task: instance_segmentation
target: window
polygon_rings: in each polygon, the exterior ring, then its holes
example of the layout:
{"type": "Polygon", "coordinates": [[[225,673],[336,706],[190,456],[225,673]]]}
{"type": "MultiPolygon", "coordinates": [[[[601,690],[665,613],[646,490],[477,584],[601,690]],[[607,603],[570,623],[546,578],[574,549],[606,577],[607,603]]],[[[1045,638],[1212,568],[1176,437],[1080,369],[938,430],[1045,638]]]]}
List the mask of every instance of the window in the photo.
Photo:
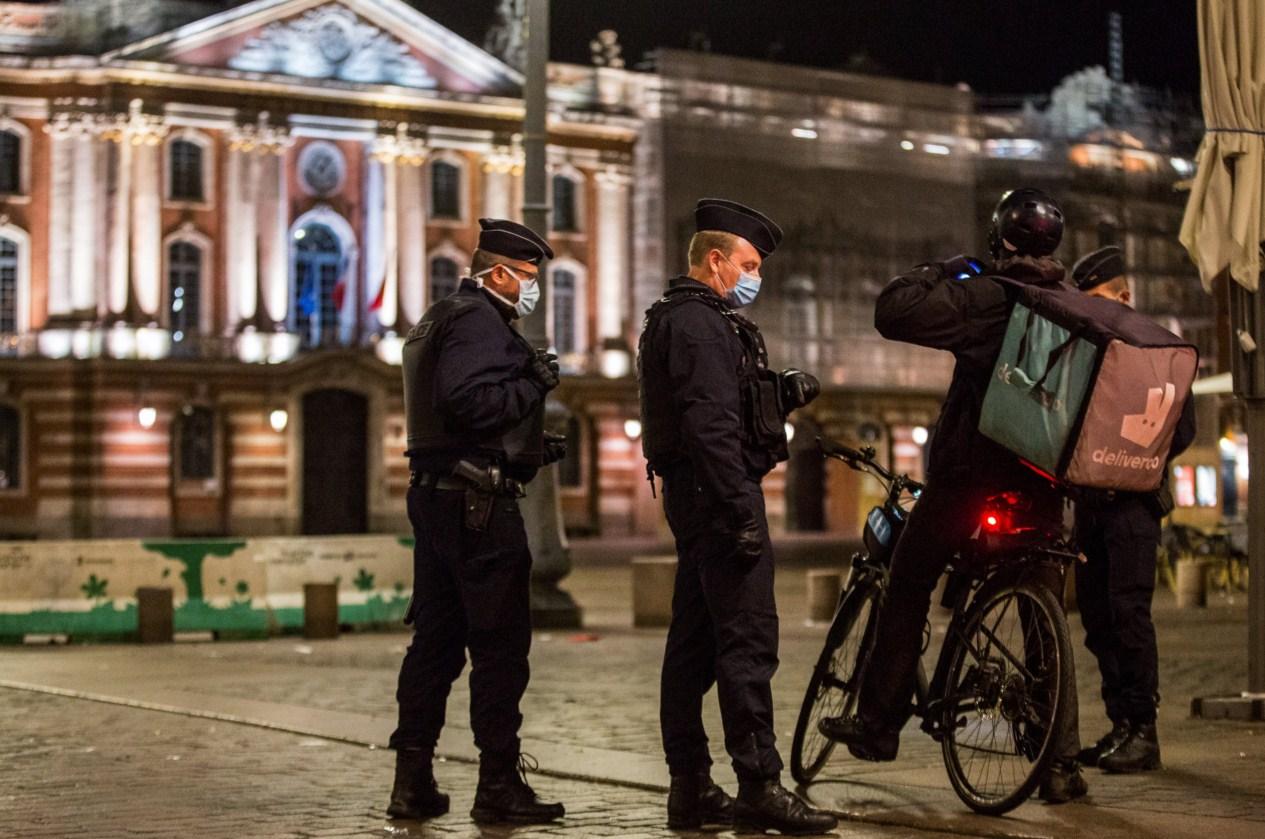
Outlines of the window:
{"type": "Polygon", "coordinates": [[[577,182],[568,176],[559,174],[552,177],[553,198],[553,222],[552,229],[561,232],[575,232],[579,229],[576,196],[577,182]]]}
{"type": "Polygon", "coordinates": [[[437,218],[448,219],[461,219],[461,169],[458,165],[442,160],[437,160],[431,166],[431,203],[432,215],[437,218]]]}
{"type": "Polygon", "coordinates": [[[440,256],[432,259],[430,277],[430,302],[434,302],[451,294],[457,289],[459,282],[459,269],[457,263],[452,259],[440,256]]]}
{"type": "Polygon", "coordinates": [[[293,309],[296,329],[304,346],[315,346],[332,341],[337,333],[341,295],[338,281],[341,275],[343,262],[340,242],[332,230],[323,224],[312,223],[296,232],[296,255],[293,309]]]}
{"type": "Polygon", "coordinates": [[[177,426],[179,461],[178,480],[207,480],[215,477],[214,439],[214,415],[211,409],[205,407],[185,406],[177,426]]]}
{"type": "Polygon", "coordinates": [[[168,287],[171,337],[174,344],[188,346],[199,331],[202,252],[198,245],[185,241],[175,241],[170,244],[168,252],[168,287]]]}
{"type": "Polygon", "coordinates": [[[563,268],[552,271],[552,284],[551,295],[553,314],[553,343],[559,355],[578,352],[576,336],[576,274],[563,268]]]}
{"type": "Polygon", "coordinates": [[[18,410],[12,406],[0,405],[0,490],[20,488],[22,455],[21,420],[18,410]]]}
{"type": "Polygon", "coordinates": [[[0,235],[0,334],[18,332],[18,297],[19,251],[17,243],[0,235]]]}
{"type": "Polygon", "coordinates": [[[9,130],[1,130],[0,135],[0,194],[21,194],[21,187],[22,139],[16,132],[9,130]]]}
{"type": "Polygon", "coordinates": [[[558,462],[558,479],[560,487],[569,488],[578,488],[583,486],[583,476],[582,433],[581,424],[578,418],[574,416],[569,416],[566,429],[567,453],[565,458],[558,462]]]}
{"type": "Polygon", "coordinates": [[[169,144],[170,166],[170,196],[171,200],[201,202],[205,200],[203,184],[203,148],[198,143],[185,139],[176,139],[169,144]]]}

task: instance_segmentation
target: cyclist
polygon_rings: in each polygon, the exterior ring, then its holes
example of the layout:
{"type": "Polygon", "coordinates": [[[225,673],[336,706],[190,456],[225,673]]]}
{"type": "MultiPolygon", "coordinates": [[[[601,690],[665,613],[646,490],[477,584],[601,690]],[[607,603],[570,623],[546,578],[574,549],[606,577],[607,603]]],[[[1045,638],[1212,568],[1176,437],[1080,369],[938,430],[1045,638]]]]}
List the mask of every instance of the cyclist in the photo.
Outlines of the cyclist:
{"type": "MultiPolygon", "coordinates": [[[[1015,189],[1004,194],[993,212],[988,240],[993,263],[986,274],[983,262],[962,255],[940,263],[925,263],[890,281],[876,301],[875,326],[885,338],[953,352],[957,364],[930,444],[927,485],[911,515],[893,555],[889,588],[878,619],[875,644],[870,660],[884,665],[870,668],[862,684],[856,716],[824,718],[819,727],[824,736],[847,744],[853,756],[874,761],[893,761],[899,748],[899,732],[909,717],[916,670],[932,590],[955,552],[974,534],[984,499],[1001,491],[1020,491],[1033,500],[1035,514],[1061,521],[1061,497],[1049,481],[1021,463],[1017,457],[976,430],[985,393],[1014,304],[1003,286],[993,276],[1048,287],[1058,286],[1065,279],[1065,266],[1052,256],[1062,237],[1063,213],[1053,198],[1035,189],[1015,189]]],[[[1059,803],[1084,794],[1087,788],[1075,759],[1079,744],[1074,725],[1057,734],[1055,765],[1041,786],[1041,797],[1059,803]]]]}
{"type": "MultiPolygon", "coordinates": [[[[1101,678],[1101,693],[1113,728],[1094,744],[1079,752],[1079,762],[1119,774],[1157,769],[1161,761],[1156,726],[1158,695],[1158,665],[1156,633],[1150,616],[1162,519],[1174,507],[1165,469],[1165,481],[1155,493],[1133,493],[1081,490],[1076,497],[1076,539],[1086,560],[1076,576],[1077,597],[1086,634],[1085,644],[1098,661],[1101,678]]],[[[1081,291],[1128,305],[1132,302],[1121,248],[1108,246],[1085,255],[1073,266],[1072,281],[1081,291]]],[[[1170,451],[1170,460],[1188,447],[1195,435],[1194,401],[1187,398],[1170,451]]]]}

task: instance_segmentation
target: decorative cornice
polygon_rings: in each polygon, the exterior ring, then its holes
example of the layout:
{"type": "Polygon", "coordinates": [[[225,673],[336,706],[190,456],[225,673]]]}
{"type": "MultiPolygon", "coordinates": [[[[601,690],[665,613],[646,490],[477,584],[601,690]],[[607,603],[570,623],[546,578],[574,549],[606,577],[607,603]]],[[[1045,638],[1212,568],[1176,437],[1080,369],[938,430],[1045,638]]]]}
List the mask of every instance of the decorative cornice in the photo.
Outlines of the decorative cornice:
{"type": "Polygon", "coordinates": [[[264,111],[258,115],[256,123],[235,126],[229,133],[229,150],[237,152],[281,155],[294,143],[288,128],[270,124],[268,112],[264,111]]]}
{"type": "Polygon", "coordinates": [[[133,99],[129,104],[128,114],[116,114],[111,117],[103,117],[99,123],[101,137],[108,141],[120,143],[129,143],[134,146],[147,145],[158,145],[166,136],[170,127],[163,116],[150,115],[143,112],[143,103],[141,99],[133,99]]]}
{"type": "Polygon", "coordinates": [[[427,144],[423,138],[409,135],[410,123],[401,122],[396,125],[395,134],[379,135],[373,142],[370,154],[373,159],[383,163],[393,163],[397,165],[420,166],[425,162],[428,152],[427,144]]]}

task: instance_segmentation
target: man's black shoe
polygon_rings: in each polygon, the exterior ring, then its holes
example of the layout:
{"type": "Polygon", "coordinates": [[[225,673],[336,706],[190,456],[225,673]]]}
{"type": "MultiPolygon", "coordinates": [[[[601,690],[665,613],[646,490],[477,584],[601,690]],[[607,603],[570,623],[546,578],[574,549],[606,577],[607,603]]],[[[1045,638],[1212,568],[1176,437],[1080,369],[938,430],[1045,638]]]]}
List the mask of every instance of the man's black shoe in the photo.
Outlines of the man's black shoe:
{"type": "Polygon", "coordinates": [[[851,754],[860,759],[879,762],[893,761],[896,757],[899,749],[899,733],[880,729],[866,723],[858,716],[827,717],[820,720],[818,726],[820,732],[829,739],[846,744],[851,754]]]}
{"type": "Polygon", "coordinates": [[[1054,761],[1041,783],[1038,798],[1050,804],[1062,804],[1084,796],[1088,791],[1088,785],[1081,772],[1078,764],[1072,761],[1054,761]]]}
{"type": "Polygon", "coordinates": [[[432,765],[433,753],[429,750],[408,749],[397,751],[394,784],[387,812],[388,817],[394,819],[420,820],[432,818],[446,814],[450,805],[449,796],[438,791],[432,765]]]}
{"type": "Polygon", "coordinates": [[[1114,751],[1100,759],[1098,766],[1109,773],[1123,774],[1155,770],[1161,768],[1160,750],[1155,722],[1144,724],[1135,724],[1131,726],[1128,736],[1114,751]]]}
{"type": "Polygon", "coordinates": [[[672,776],[667,805],[668,815],[668,828],[678,830],[696,830],[706,826],[731,826],[734,818],[734,800],[718,785],[714,783],[707,771],[672,776]]]}
{"type": "Polygon", "coordinates": [[[764,833],[769,830],[776,830],[783,835],[817,835],[824,834],[834,829],[838,823],[835,816],[810,807],[798,797],[784,788],[776,779],[766,781],[740,782],[739,793],[734,805],[734,828],[737,833],[764,833]]]}
{"type": "Polygon", "coordinates": [[[481,761],[479,777],[471,818],[478,824],[500,823],[535,824],[551,822],[561,818],[566,814],[563,804],[541,801],[526,781],[526,771],[539,768],[531,756],[521,755],[510,759],[485,759],[481,761]]]}
{"type": "Polygon", "coordinates": [[[1101,759],[1111,753],[1123,743],[1129,734],[1130,728],[1127,720],[1113,722],[1113,728],[1093,745],[1083,749],[1077,754],[1077,761],[1086,766],[1098,766],[1101,759]]]}

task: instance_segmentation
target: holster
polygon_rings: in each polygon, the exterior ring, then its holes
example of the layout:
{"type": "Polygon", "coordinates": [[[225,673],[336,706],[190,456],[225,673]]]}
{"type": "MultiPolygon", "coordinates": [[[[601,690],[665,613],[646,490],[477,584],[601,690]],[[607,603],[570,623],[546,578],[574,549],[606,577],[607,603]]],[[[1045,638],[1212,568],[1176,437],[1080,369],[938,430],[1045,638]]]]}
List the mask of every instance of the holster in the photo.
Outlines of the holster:
{"type": "Polygon", "coordinates": [[[493,492],[472,487],[465,489],[464,500],[464,526],[468,529],[476,531],[482,531],[486,530],[491,514],[495,497],[493,492]]]}

